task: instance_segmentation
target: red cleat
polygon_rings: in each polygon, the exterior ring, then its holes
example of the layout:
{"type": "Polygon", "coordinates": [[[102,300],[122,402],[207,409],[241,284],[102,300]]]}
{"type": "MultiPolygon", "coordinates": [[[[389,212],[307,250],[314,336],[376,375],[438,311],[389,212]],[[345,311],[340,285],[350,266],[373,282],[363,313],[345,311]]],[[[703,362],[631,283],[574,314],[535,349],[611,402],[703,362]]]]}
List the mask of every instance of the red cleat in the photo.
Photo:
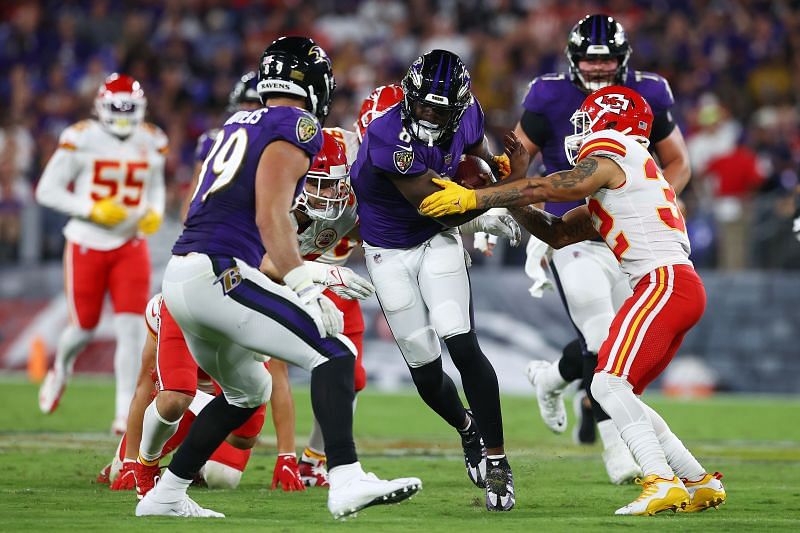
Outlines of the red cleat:
{"type": "Polygon", "coordinates": [[[97,477],[95,482],[98,484],[110,484],[110,475],[111,463],[107,464],[99,473],[97,477]]]}
{"type": "Polygon", "coordinates": [[[305,455],[299,463],[298,467],[301,478],[305,486],[312,487],[321,487],[328,488],[329,486],[325,460],[309,460],[305,455]]]}
{"type": "Polygon", "coordinates": [[[141,499],[154,487],[160,476],[160,468],[158,463],[148,467],[137,460],[134,464],[134,474],[137,494],[137,498],[141,499]]]}

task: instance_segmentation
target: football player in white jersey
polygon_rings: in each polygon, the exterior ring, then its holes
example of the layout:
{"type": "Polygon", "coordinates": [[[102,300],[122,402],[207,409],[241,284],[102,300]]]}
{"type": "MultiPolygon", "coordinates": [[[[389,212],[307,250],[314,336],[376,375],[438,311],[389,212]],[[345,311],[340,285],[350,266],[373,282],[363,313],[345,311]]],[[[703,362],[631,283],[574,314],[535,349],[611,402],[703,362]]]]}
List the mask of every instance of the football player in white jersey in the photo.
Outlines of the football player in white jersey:
{"type": "Polygon", "coordinates": [[[116,382],[116,407],[112,430],[119,433],[125,430],[125,421],[135,386],[143,335],[141,316],[148,301],[150,282],[150,263],[147,242],[142,236],[156,232],[162,220],[165,200],[164,171],[167,137],[159,128],[144,121],[146,101],[142,88],[136,80],[124,74],[111,74],[99,89],[95,101],[96,119],[85,120],[68,127],[61,135],[58,148],[47,164],[36,189],[38,203],[71,216],[64,230],[66,244],[64,257],[65,287],[71,322],[60,336],[53,368],[49,371],[39,391],[39,405],[43,413],[52,413],[58,405],[77,356],[90,340],[99,320],[105,294],[110,294],[114,312],[114,327],[117,341],[114,359],[116,382]]]}
{"type": "MultiPolygon", "coordinates": [[[[545,201],[588,200],[586,204],[557,217],[536,209],[528,209],[518,218],[530,232],[557,249],[599,234],[615,255],[634,292],[620,308],[601,347],[591,386],[592,394],[610,416],[644,474],[642,493],[637,499],[615,511],[623,515],[650,515],[667,510],[701,511],[724,503],[726,494],[718,473],[708,473],[672,432],[662,418],[638,397],[672,360],[686,333],[701,319],[706,300],[704,288],[689,259],[690,247],[684,220],[676,203],[675,193],[646,148],[654,116],[649,105],[635,90],[621,86],[609,86],[590,94],[572,118],[576,134],[565,138],[565,148],[575,168],[539,178],[525,178],[473,191],[439,180],[443,189],[422,201],[420,210],[432,217],[491,207],[518,207],[545,201]]],[[[510,133],[506,147],[517,157],[525,153],[521,143],[510,133]]]]}

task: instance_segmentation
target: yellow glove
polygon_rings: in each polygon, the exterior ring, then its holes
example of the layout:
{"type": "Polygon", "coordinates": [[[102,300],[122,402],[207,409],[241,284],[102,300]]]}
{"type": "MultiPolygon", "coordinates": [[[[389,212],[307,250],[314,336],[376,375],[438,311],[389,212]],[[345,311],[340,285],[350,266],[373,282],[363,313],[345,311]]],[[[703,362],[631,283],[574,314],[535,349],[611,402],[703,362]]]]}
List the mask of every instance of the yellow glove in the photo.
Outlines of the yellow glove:
{"type": "Polygon", "coordinates": [[[139,219],[138,226],[139,230],[146,235],[154,234],[159,228],[162,221],[162,217],[158,213],[151,209],[150,208],[140,220],[139,219]]]}
{"type": "Polygon", "coordinates": [[[128,214],[126,209],[112,198],[105,198],[94,203],[89,214],[89,219],[93,222],[108,226],[113,226],[121,222],[127,218],[128,214]]]}
{"type": "Polygon", "coordinates": [[[448,180],[434,178],[432,181],[443,189],[428,196],[420,203],[419,210],[422,214],[433,217],[438,217],[451,214],[459,214],[477,208],[477,202],[475,190],[468,189],[448,180]]]}
{"type": "Polygon", "coordinates": [[[501,180],[504,179],[510,175],[511,169],[510,160],[507,154],[504,153],[499,155],[493,156],[493,160],[498,166],[498,170],[499,176],[498,176],[501,180]]]}

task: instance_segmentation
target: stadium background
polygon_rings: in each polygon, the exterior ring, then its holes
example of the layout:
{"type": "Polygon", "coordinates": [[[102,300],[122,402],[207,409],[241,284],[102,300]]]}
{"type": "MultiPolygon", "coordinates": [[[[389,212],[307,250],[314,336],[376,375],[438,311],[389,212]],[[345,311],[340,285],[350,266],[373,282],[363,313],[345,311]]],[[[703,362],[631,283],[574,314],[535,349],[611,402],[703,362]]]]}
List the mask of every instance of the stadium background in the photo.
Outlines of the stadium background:
{"type": "MultiPolygon", "coordinates": [[[[489,135],[495,143],[518,119],[527,84],[535,75],[566,69],[563,51],[569,27],[587,13],[602,11],[616,16],[626,28],[633,47],[632,68],[657,72],[669,80],[675,96],[674,117],[687,137],[694,177],[685,195],[694,260],[706,282],[710,301],[704,319],[688,338],[673,368],[679,379],[697,378],[700,384],[733,391],[800,392],[796,339],[800,317],[800,246],[791,233],[800,158],[800,116],[797,99],[800,82],[800,14],[797,1],[616,1],[602,2],[513,0],[473,1],[388,0],[302,1],[189,0],[159,1],[64,0],[0,2],[0,369],[24,370],[32,346],[51,354],[66,317],[60,265],[64,217],[34,205],[31,192],[64,127],[89,115],[95,90],[108,72],[125,71],[142,81],[148,100],[148,118],[163,128],[170,138],[167,174],[169,219],[150,243],[157,273],[179,229],[176,211],[190,178],[195,140],[205,130],[220,124],[234,80],[254,66],[264,46],[283,33],[313,35],[332,55],[338,88],[328,125],[350,126],[362,98],[376,85],[398,81],[415,56],[433,47],[458,52],[471,70],[474,92],[486,111],[489,135]]],[[[554,292],[537,301],[528,296],[522,266],[525,248],[511,249],[501,244],[492,259],[475,254],[472,274],[479,333],[506,392],[531,392],[521,370],[529,358],[555,359],[572,332],[554,292]]],[[[365,359],[373,388],[388,388],[411,384],[374,300],[366,304],[368,335],[365,359]]],[[[108,320],[101,322],[98,338],[79,360],[77,371],[110,372],[113,340],[108,320]]]]}

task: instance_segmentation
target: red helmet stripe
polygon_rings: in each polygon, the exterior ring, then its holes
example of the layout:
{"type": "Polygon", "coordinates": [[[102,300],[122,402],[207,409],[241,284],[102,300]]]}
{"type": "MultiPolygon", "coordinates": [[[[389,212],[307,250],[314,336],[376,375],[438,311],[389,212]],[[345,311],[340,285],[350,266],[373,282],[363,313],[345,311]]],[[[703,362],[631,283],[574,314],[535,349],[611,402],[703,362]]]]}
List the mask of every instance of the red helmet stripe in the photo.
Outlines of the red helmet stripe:
{"type": "Polygon", "coordinates": [[[581,149],[578,156],[577,161],[579,161],[595,152],[602,151],[610,152],[618,155],[622,157],[626,156],[626,149],[624,145],[612,139],[606,138],[600,138],[598,139],[594,139],[584,145],[581,149]]]}

